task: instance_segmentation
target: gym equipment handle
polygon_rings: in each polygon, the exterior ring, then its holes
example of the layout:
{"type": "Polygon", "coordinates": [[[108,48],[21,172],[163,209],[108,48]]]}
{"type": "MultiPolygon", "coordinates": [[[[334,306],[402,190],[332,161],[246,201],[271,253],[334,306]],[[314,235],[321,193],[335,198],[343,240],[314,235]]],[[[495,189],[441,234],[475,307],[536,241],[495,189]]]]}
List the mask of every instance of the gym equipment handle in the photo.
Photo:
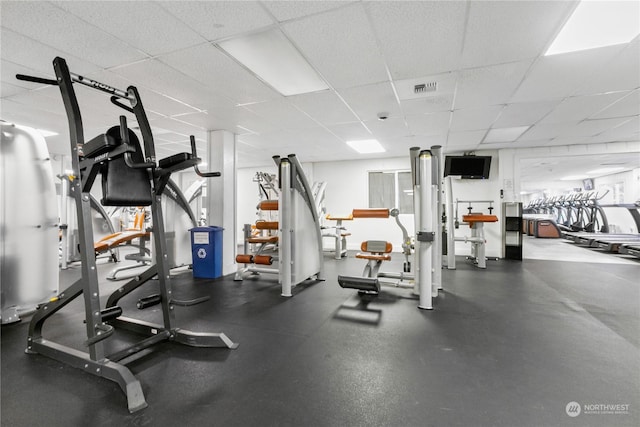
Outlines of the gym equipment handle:
{"type": "Polygon", "coordinates": [[[127,122],[125,116],[120,116],[120,126],[121,138],[124,145],[131,149],[131,150],[124,153],[124,158],[127,166],[133,169],[153,169],[156,167],[155,162],[146,162],[136,163],[133,159],[131,153],[135,151],[134,147],[130,145],[129,136],[129,131],[127,127],[127,122]]]}
{"type": "Polygon", "coordinates": [[[52,85],[58,85],[58,83],[56,80],[48,79],[32,76],[25,75],[21,74],[17,74],[16,77],[19,80],[32,82],[37,83],[52,85]]]}
{"type": "Polygon", "coordinates": [[[95,336],[86,340],[84,343],[85,346],[88,347],[97,343],[111,336],[114,332],[114,327],[110,325],[104,324],[97,324],[95,327],[96,330],[104,332],[102,333],[98,332],[98,335],[95,336]]]}
{"type": "MultiPolygon", "coordinates": [[[[218,172],[201,172],[199,169],[197,164],[196,163],[193,167],[197,175],[203,177],[207,178],[208,177],[220,177],[222,173],[218,172]]],[[[195,138],[192,134],[190,137],[191,149],[193,158],[198,158],[197,155],[197,151],[195,138]]]]}

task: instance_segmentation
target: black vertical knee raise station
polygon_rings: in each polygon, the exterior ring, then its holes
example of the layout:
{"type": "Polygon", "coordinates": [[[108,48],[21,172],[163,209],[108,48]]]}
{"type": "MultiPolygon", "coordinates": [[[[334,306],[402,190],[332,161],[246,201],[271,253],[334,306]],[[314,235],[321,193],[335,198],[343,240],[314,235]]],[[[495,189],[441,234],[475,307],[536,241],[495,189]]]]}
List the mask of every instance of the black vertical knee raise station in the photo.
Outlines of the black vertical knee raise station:
{"type": "Polygon", "coordinates": [[[147,406],[140,382],[125,365],[141,356],[140,352],[158,343],[169,340],[194,347],[224,347],[233,349],[238,346],[222,333],[193,332],[175,327],[172,303],[172,292],[161,203],[161,198],[172,173],[192,167],[202,176],[219,176],[219,173],[201,173],[196,165],[200,162],[196,152],[195,139],[191,137],[192,153],[181,153],[162,159],[156,164],[154,142],[150,126],[137,89],[133,85],[123,91],[70,72],[64,59],[58,57],[53,60],[56,80],[19,75],[18,79],[59,86],[69,123],[72,166],[76,178],[72,183],[71,192],[76,202],[82,266],[82,277],[37,310],[29,325],[27,353],[39,353],[87,372],[117,382],[127,396],[129,412],[134,412],[147,406]],[[99,286],[96,265],[90,205],[90,191],[98,174],[102,174],[103,206],[151,206],[153,222],[152,233],[155,245],[154,262],[147,270],[112,293],[107,300],[105,310],[101,310],[99,286]],[[85,142],[81,114],[73,86],[74,82],[111,95],[111,102],[135,116],[143,139],[143,148],[134,132],[127,128],[125,115],[120,117],[119,125],[111,128],[105,133],[85,142]],[[85,352],[45,339],[41,333],[45,321],[81,294],[84,298],[86,326],[85,352]],[[123,316],[117,301],[156,276],[160,290],[162,324],[155,324],[123,316]],[[105,340],[114,333],[115,328],[122,328],[147,336],[139,342],[113,354],[105,354],[105,340]]]}

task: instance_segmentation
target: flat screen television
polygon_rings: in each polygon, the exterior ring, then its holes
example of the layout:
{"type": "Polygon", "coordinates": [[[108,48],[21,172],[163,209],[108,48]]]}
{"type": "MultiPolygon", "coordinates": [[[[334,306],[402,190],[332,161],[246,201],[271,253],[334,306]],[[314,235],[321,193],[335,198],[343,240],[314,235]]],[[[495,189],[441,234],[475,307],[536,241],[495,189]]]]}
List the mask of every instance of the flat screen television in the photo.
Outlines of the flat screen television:
{"type": "Polygon", "coordinates": [[[584,179],[583,182],[583,187],[585,191],[590,191],[594,189],[594,184],[593,179],[589,179],[584,179]]]}
{"type": "Polygon", "coordinates": [[[466,179],[488,179],[489,177],[491,161],[491,156],[445,156],[444,176],[460,176],[466,179]]]}

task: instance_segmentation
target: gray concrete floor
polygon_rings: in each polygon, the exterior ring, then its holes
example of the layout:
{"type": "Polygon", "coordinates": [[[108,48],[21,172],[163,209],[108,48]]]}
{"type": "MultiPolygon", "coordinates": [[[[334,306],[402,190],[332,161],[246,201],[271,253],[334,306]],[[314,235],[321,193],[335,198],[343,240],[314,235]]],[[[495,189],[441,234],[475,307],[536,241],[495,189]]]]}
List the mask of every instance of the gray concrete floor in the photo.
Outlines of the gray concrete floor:
{"type": "MultiPolygon", "coordinates": [[[[188,272],[173,279],[177,299],[210,294],[211,300],[194,307],[176,307],[177,324],[191,330],[223,332],[241,345],[236,350],[191,348],[174,343],[161,343],[151,355],[128,365],[141,382],[149,408],[129,415],[124,395],[117,385],[39,355],[25,355],[28,320],[1,329],[1,425],[11,426],[287,426],[640,426],[640,293],[638,264],[552,261],[545,260],[489,261],[487,270],[479,270],[460,257],[455,271],[443,270],[444,291],[437,298],[434,311],[421,311],[410,291],[390,289],[369,303],[362,303],[355,291],[340,289],[336,280],[337,274],[361,274],[362,261],[351,258],[338,261],[326,256],[326,281],[297,286],[291,299],[280,298],[280,288],[272,279],[250,279],[238,284],[228,277],[214,280],[193,279],[188,272]],[[587,413],[586,408],[606,404],[629,405],[627,414],[587,413]],[[577,417],[568,417],[565,406],[575,400],[584,411],[577,417]]],[[[82,305],[78,300],[53,317],[45,327],[45,337],[82,349],[82,305]]],[[[159,317],[157,308],[138,311],[134,306],[136,299],[155,291],[152,285],[133,294],[121,304],[128,314],[151,320],[159,317]]],[[[108,340],[115,349],[135,339],[134,335],[120,331],[108,340]]],[[[63,282],[70,283],[77,275],[77,269],[63,272],[63,282]]],[[[120,285],[105,281],[101,295],[120,285]]],[[[114,265],[102,263],[99,268],[103,277],[114,265]]],[[[400,256],[384,269],[400,269],[400,256]]]]}

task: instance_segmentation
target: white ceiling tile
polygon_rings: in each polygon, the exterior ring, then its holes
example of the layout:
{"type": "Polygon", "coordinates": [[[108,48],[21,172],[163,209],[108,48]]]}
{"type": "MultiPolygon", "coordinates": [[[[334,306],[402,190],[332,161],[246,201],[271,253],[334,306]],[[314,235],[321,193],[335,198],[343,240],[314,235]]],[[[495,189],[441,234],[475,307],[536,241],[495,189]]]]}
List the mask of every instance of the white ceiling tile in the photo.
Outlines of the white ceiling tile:
{"type": "Polygon", "coordinates": [[[9,97],[25,91],[26,89],[22,87],[13,85],[14,84],[7,83],[3,81],[1,84],[0,91],[0,97],[5,98],[5,97],[9,97]]]}
{"type": "Polygon", "coordinates": [[[407,115],[406,118],[411,134],[416,135],[427,135],[446,134],[449,128],[451,112],[438,112],[438,113],[434,113],[422,115],[407,115]]]}
{"type": "Polygon", "coordinates": [[[384,81],[388,78],[382,56],[378,50],[376,42],[362,5],[357,4],[337,10],[291,22],[283,25],[284,31],[300,49],[303,54],[333,87],[338,89],[353,86],[362,85],[384,81]]]}
{"type": "Polygon", "coordinates": [[[467,131],[484,129],[488,129],[494,122],[504,107],[495,105],[482,108],[471,108],[456,110],[453,113],[450,130],[455,132],[462,131],[467,131]]]}
{"type": "Polygon", "coordinates": [[[202,37],[181,21],[163,9],[155,2],[139,1],[135,2],[127,1],[56,1],[55,5],[112,35],[124,41],[130,45],[150,55],[155,55],[188,47],[205,41],[202,37]]]}
{"type": "Polygon", "coordinates": [[[352,140],[356,140],[371,139],[372,136],[359,121],[355,123],[341,124],[330,126],[327,128],[332,132],[339,138],[343,141],[352,140]]]}
{"type": "Polygon", "coordinates": [[[312,1],[268,1],[263,3],[266,8],[281,22],[306,16],[323,12],[343,6],[350,2],[344,1],[312,1]]]}
{"type": "Polygon", "coordinates": [[[280,127],[268,119],[260,116],[251,111],[241,108],[245,111],[239,111],[238,120],[237,125],[242,127],[253,133],[263,134],[277,130],[280,127]]]}
{"type": "Polygon", "coordinates": [[[527,76],[510,101],[511,103],[520,102],[535,101],[553,98],[563,98],[571,94],[597,70],[600,66],[613,58],[623,47],[619,45],[583,51],[540,57],[534,65],[527,76]]]}
{"type": "MultiPolygon", "coordinates": [[[[206,131],[200,127],[192,125],[172,119],[168,118],[161,118],[163,119],[154,120],[152,123],[152,129],[160,129],[187,136],[193,135],[197,138],[206,138],[206,131]]],[[[156,131],[158,136],[162,135],[164,132],[160,131],[156,131]]]]}
{"type": "Polygon", "coordinates": [[[408,79],[457,69],[462,49],[466,6],[464,2],[425,1],[421,2],[371,2],[365,3],[381,46],[381,48],[393,79],[408,79]]]}
{"type": "Polygon", "coordinates": [[[145,87],[181,102],[193,106],[208,99],[217,99],[221,97],[197,81],[177,70],[155,59],[151,59],[112,69],[112,72],[133,82],[139,87],[145,87]]]}
{"type": "Polygon", "coordinates": [[[493,126],[497,128],[519,126],[532,125],[537,122],[543,117],[549,113],[554,107],[560,103],[561,99],[557,99],[553,100],[550,100],[538,102],[522,103],[509,104],[505,107],[493,126]]]}
{"type": "Polygon", "coordinates": [[[560,2],[546,1],[471,1],[470,5],[462,61],[463,67],[473,67],[482,65],[495,64],[537,57],[551,40],[556,32],[573,9],[575,2],[565,1],[560,2]]]}
{"type": "MultiPolygon", "coordinates": [[[[1,45],[0,54],[3,59],[24,68],[17,72],[28,75],[33,74],[37,76],[47,78],[53,78],[55,74],[53,67],[53,61],[56,56],[60,56],[64,58],[72,72],[83,75],[99,70],[99,67],[75,56],[67,53],[63,50],[54,48],[31,38],[3,28],[1,34],[1,45]]],[[[33,89],[38,84],[21,82],[21,84],[30,84],[33,89]]],[[[71,45],[69,50],[75,53],[71,45]]],[[[4,12],[4,2],[1,10],[4,12]]],[[[4,14],[2,23],[4,24],[4,14]]]]}
{"type": "Polygon", "coordinates": [[[299,108],[319,122],[325,125],[329,125],[341,123],[347,123],[357,121],[357,117],[352,112],[333,91],[323,91],[310,94],[305,94],[288,97],[288,99],[299,108]]]}
{"type": "Polygon", "coordinates": [[[594,136],[600,133],[611,129],[629,120],[628,118],[615,118],[611,119],[584,120],[571,128],[568,127],[561,130],[557,136],[562,137],[594,136]]]}
{"type": "Polygon", "coordinates": [[[373,134],[374,138],[380,141],[386,140],[391,138],[395,138],[409,136],[410,132],[403,118],[390,118],[384,121],[374,120],[365,121],[364,123],[373,134]]]}
{"type": "Polygon", "coordinates": [[[348,88],[338,91],[345,100],[355,112],[362,120],[370,120],[377,119],[377,114],[383,112],[388,114],[388,117],[398,117],[402,114],[390,83],[385,82],[376,84],[348,88]]]}
{"type": "Polygon", "coordinates": [[[236,125],[237,120],[229,120],[226,118],[219,117],[212,113],[202,112],[195,113],[191,113],[177,116],[172,116],[172,119],[187,123],[194,126],[208,130],[226,130],[235,133],[237,132],[236,125]]]}
{"type": "Polygon", "coordinates": [[[159,5],[178,18],[208,40],[212,41],[264,27],[274,24],[274,22],[266,11],[256,1],[161,1],[159,5]]]}
{"type": "Polygon", "coordinates": [[[415,115],[432,113],[436,112],[451,111],[453,107],[453,102],[454,96],[452,92],[451,94],[446,94],[431,97],[401,101],[402,112],[406,115],[415,115]]]}
{"type": "MultiPolygon", "coordinates": [[[[18,33],[26,35],[42,43],[65,52],[71,52],[76,56],[84,59],[89,62],[106,68],[142,59],[146,55],[116,38],[49,3],[38,1],[27,1],[23,2],[2,2],[2,26],[18,33]]],[[[70,70],[76,72],[76,68],[70,63],[70,70]]],[[[54,58],[42,58],[50,61],[54,58]]]]}
{"type": "Polygon", "coordinates": [[[625,95],[624,97],[613,104],[608,106],[595,114],[588,118],[597,119],[634,116],[640,115],[640,90],[635,90],[625,95]]]}
{"type": "Polygon", "coordinates": [[[186,142],[184,141],[190,142],[189,136],[184,136],[186,135],[179,134],[172,132],[164,132],[154,136],[154,141],[156,144],[156,146],[160,146],[165,145],[168,143],[172,144],[176,142],[186,142]]]}
{"type": "Polygon", "coordinates": [[[569,132],[575,127],[577,123],[556,123],[554,124],[536,124],[533,126],[518,139],[518,141],[534,141],[538,140],[551,139],[556,137],[568,130],[569,132]]]}
{"type": "Polygon", "coordinates": [[[23,91],[6,99],[28,106],[32,105],[35,106],[40,110],[51,112],[51,113],[65,115],[65,110],[61,95],[56,96],[51,96],[50,91],[44,91],[50,88],[45,88],[45,90],[39,90],[23,91]]]}
{"type": "Polygon", "coordinates": [[[564,145],[573,145],[586,143],[589,141],[589,137],[581,136],[563,136],[557,137],[552,139],[547,145],[553,145],[557,146],[564,145]]]}
{"type": "MultiPolygon", "coordinates": [[[[259,102],[281,98],[281,95],[269,87],[240,65],[211,44],[208,43],[162,56],[157,59],[190,77],[238,104],[259,102]]],[[[209,97],[208,102],[214,101],[209,97]]]]}
{"type": "Polygon", "coordinates": [[[612,128],[597,135],[592,138],[592,142],[602,142],[625,141],[640,141],[640,116],[635,116],[617,126],[612,128]]]}
{"type": "Polygon", "coordinates": [[[476,146],[480,143],[486,132],[483,130],[475,130],[473,131],[450,132],[447,139],[447,147],[458,146],[464,145],[465,146],[476,146]]]}
{"type": "MultiPolygon", "coordinates": [[[[46,86],[40,84],[18,80],[15,74],[36,75],[45,78],[53,78],[53,67],[49,63],[50,69],[48,74],[43,73],[30,69],[23,65],[16,64],[12,62],[2,59],[0,62],[0,70],[1,76],[0,80],[13,86],[30,90],[46,86]]],[[[0,51],[4,53],[2,48],[0,51]]],[[[3,94],[2,96],[7,96],[3,94]]]]}
{"type": "Polygon", "coordinates": [[[564,100],[548,115],[541,120],[539,124],[544,124],[568,122],[577,122],[585,119],[622,98],[625,93],[613,93],[598,95],[571,97],[564,100]]]}
{"type": "Polygon", "coordinates": [[[246,109],[267,120],[280,129],[303,129],[317,127],[318,123],[306,115],[289,102],[287,98],[273,101],[248,105],[246,109]]]}
{"type": "Polygon", "coordinates": [[[576,92],[576,94],[587,94],[602,93],[621,90],[632,90],[640,87],[640,40],[637,39],[624,48],[625,49],[610,61],[602,63],[597,73],[587,80],[576,92]]]}
{"type": "Polygon", "coordinates": [[[457,84],[454,107],[456,109],[488,105],[503,104],[508,101],[520,84],[533,61],[531,60],[522,61],[471,69],[467,69],[460,71],[457,84]]]}

